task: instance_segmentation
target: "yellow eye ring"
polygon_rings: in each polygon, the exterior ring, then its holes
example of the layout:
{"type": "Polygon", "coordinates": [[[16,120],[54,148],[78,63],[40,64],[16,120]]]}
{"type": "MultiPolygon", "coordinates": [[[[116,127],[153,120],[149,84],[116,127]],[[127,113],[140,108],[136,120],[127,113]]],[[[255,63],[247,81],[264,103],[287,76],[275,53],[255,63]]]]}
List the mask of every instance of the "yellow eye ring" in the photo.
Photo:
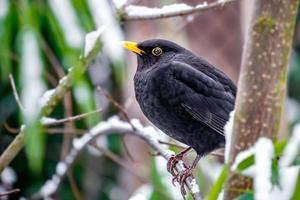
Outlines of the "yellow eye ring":
{"type": "Polygon", "coordinates": [[[152,54],[155,56],[158,56],[162,54],[162,49],[160,47],[156,47],[152,50],[152,54]]]}

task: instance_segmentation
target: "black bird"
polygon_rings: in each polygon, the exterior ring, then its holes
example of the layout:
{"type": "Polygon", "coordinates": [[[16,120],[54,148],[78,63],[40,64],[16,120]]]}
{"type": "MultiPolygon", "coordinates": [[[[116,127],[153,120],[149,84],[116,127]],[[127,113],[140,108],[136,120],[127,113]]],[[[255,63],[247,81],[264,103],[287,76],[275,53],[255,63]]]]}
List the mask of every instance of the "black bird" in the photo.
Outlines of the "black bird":
{"type": "Polygon", "coordinates": [[[192,166],[188,168],[188,172],[184,175],[179,180],[183,181],[192,171],[201,157],[217,149],[225,147],[224,126],[229,119],[229,114],[234,108],[236,92],[236,86],[225,74],[214,66],[203,59],[197,56],[190,51],[170,41],[159,39],[151,39],[140,43],[130,42],[124,42],[124,47],[137,54],[138,67],[134,77],[135,96],[145,116],[156,126],[169,136],[189,146],[191,146],[177,155],[168,162],[168,170],[174,175],[173,166],[186,153],[192,148],[197,152],[197,156],[192,166]]]}

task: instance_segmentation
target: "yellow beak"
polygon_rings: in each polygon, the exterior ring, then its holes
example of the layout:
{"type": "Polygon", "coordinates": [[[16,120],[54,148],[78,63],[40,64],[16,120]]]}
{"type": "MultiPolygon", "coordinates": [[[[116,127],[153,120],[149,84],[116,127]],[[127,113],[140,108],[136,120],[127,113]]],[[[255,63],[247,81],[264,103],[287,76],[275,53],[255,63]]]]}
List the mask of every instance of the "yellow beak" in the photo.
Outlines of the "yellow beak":
{"type": "Polygon", "coordinates": [[[140,55],[142,55],[144,52],[145,54],[145,52],[137,47],[137,43],[135,42],[127,41],[123,41],[123,47],[131,51],[140,55]]]}

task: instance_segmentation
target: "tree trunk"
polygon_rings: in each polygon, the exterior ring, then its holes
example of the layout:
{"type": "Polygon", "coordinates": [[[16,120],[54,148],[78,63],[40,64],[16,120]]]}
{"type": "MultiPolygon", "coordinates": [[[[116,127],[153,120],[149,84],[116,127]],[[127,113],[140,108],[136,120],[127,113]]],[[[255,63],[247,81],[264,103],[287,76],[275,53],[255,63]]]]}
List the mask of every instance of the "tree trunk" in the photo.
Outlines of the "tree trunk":
{"type": "MultiPolygon", "coordinates": [[[[267,137],[272,139],[276,139],[278,133],[281,113],[284,103],[286,91],[286,79],[288,62],[291,49],[298,4],[299,0],[255,0],[253,9],[251,22],[244,46],[241,70],[238,85],[238,91],[235,109],[236,110],[232,136],[229,162],[231,165],[239,152],[249,148],[256,142],[259,137],[267,137]]],[[[229,179],[225,186],[225,192],[224,199],[229,200],[233,199],[242,193],[252,188],[252,183],[250,179],[239,175],[230,171],[229,179]]]]}

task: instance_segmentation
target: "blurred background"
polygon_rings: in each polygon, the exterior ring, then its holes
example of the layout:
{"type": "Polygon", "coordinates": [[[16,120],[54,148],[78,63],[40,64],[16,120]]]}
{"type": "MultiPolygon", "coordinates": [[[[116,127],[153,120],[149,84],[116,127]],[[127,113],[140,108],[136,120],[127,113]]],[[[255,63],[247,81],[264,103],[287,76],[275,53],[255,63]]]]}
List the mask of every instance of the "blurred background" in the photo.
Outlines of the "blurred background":
{"type": "MultiPolygon", "coordinates": [[[[8,199],[28,198],[35,194],[45,182],[54,173],[56,164],[67,155],[71,147],[72,138],[77,137],[102,120],[119,112],[96,88],[98,84],[107,91],[124,107],[130,118],[138,118],[145,124],[150,124],[141,112],[134,97],[133,78],[136,68],[136,56],[123,50],[115,41],[129,40],[138,42],[153,38],[161,38],[173,41],[189,49],[220,68],[237,83],[244,39],[250,15],[252,1],[248,0],[236,1],[220,8],[188,16],[154,20],[136,21],[123,21],[121,17],[122,9],[131,4],[158,7],[175,3],[183,3],[194,5],[202,2],[195,0],[166,0],[160,1],[128,0],[0,0],[0,154],[4,151],[19,131],[21,125],[27,122],[15,100],[9,80],[9,73],[14,77],[17,89],[24,107],[30,110],[36,110],[39,104],[37,100],[45,91],[56,87],[60,79],[67,73],[69,68],[77,63],[83,51],[85,34],[103,25],[105,29],[101,38],[102,50],[95,61],[89,67],[87,73],[79,79],[50,116],[59,119],[92,111],[101,108],[101,113],[92,114],[79,121],[73,121],[62,125],[43,128],[34,125],[30,131],[38,137],[28,137],[24,148],[0,176],[0,192],[19,187],[20,192],[9,197],[8,199]]],[[[127,199],[182,199],[178,188],[171,185],[172,177],[167,173],[165,160],[156,156],[151,156],[151,149],[139,139],[131,136],[110,135],[112,136],[98,138],[93,146],[86,148],[77,159],[55,195],[53,199],[110,199],[114,200],[127,199]],[[111,153],[118,156],[118,163],[111,158],[111,153]]],[[[298,16],[293,47],[289,66],[287,100],[281,128],[280,137],[288,137],[291,126],[300,121],[300,25],[298,16]]],[[[220,172],[222,161],[210,156],[201,160],[196,173],[202,192],[206,193],[220,172]]],[[[161,134],[162,141],[176,142],[161,134]]],[[[178,151],[181,149],[171,146],[172,150],[178,151]]],[[[196,154],[191,154],[192,159],[196,154]]]]}

